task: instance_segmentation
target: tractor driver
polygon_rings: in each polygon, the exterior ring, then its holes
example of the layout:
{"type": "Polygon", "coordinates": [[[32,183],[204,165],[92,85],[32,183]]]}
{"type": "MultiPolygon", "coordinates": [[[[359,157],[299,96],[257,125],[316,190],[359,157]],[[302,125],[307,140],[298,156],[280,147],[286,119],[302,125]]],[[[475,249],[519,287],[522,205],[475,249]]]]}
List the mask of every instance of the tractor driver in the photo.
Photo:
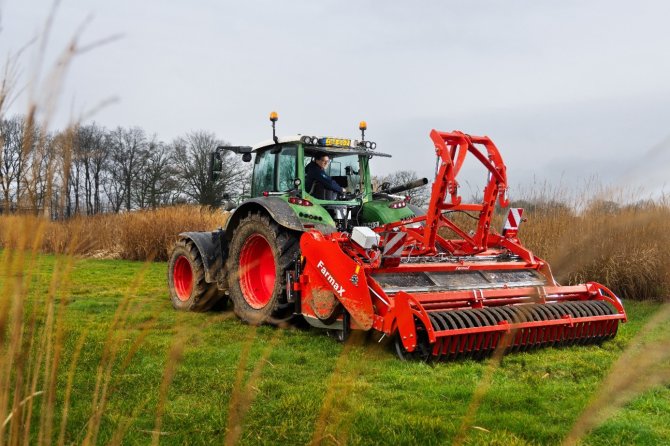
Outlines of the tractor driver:
{"type": "Polygon", "coordinates": [[[330,162],[329,156],[323,153],[319,153],[314,156],[309,164],[305,168],[306,191],[317,198],[326,199],[336,199],[338,194],[342,194],[346,193],[346,189],[341,187],[339,184],[326,174],[325,170],[330,162]]]}

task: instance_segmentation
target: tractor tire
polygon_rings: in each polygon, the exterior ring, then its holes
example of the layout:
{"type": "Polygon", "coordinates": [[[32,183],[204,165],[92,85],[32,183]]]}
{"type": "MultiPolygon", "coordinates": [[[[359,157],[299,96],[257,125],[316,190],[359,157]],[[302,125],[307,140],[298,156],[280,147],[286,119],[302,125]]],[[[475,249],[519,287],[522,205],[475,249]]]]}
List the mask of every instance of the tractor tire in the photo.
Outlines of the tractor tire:
{"type": "Polygon", "coordinates": [[[290,319],[293,315],[294,305],[288,302],[286,296],[286,272],[293,268],[299,252],[299,232],[288,230],[279,226],[267,216],[255,213],[242,219],[234,231],[230,245],[227,269],[229,276],[229,293],[237,316],[245,322],[256,325],[267,323],[277,325],[290,319]]]}
{"type": "Polygon", "coordinates": [[[215,283],[206,283],[205,278],[205,273],[200,253],[194,244],[187,240],[179,240],[172,252],[168,264],[168,284],[171,301],[174,308],[178,310],[187,311],[203,312],[211,309],[215,306],[225,307],[227,297],[220,292],[215,283]]]}

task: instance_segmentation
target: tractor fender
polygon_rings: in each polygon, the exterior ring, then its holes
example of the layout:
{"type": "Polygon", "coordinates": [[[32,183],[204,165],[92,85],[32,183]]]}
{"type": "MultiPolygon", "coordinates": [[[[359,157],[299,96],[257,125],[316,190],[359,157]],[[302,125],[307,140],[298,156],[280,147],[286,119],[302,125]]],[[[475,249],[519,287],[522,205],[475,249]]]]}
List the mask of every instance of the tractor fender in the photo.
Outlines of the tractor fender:
{"type": "MultiPolygon", "coordinates": [[[[263,212],[268,214],[278,225],[291,230],[303,232],[306,230],[293,209],[286,201],[276,197],[258,197],[247,200],[236,209],[227,221],[226,230],[226,236],[228,240],[232,239],[233,232],[239,223],[241,219],[254,212],[263,212]]],[[[334,232],[337,229],[328,225],[318,224],[312,224],[313,228],[322,233],[327,234],[334,232]]]]}
{"type": "Polygon", "coordinates": [[[192,241],[198,250],[202,259],[205,272],[205,281],[208,283],[220,282],[225,284],[225,261],[228,256],[228,241],[225,236],[225,231],[222,229],[210,232],[186,232],[178,234],[181,239],[192,241]]]}

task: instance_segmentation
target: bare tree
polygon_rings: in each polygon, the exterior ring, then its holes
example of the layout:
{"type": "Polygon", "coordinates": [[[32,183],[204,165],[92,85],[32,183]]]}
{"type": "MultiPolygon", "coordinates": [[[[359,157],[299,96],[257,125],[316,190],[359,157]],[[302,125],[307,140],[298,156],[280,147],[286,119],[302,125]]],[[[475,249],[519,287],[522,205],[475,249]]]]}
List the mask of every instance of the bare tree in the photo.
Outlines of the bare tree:
{"type": "Polygon", "coordinates": [[[154,137],[149,144],[148,153],[146,157],[143,161],[142,167],[135,178],[134,199],[138,206],[142,208],[149,207],[153,209],[163,204],[169,203],[171,198],[179,187],[179,182],[177,176],[178,172],[175,166],[172,147],[158,141],[154,137]]]}
{"type": "Polygon", "coordinates": [[[223,167],[221,177],[216,181],[212,181],[208,176],[209,155],[217,146],[225,144],[216,138],[215,134],[204,131],[195,131],[175,140],[172,144],[176,166],[183,184],[183,191],[186,195],[200,204],[214,206],[220,206],[223,200],[223,194],[237,191],[238,184],[242,181],[246,181],[247,169],[243,168],[241,160],[232,153],[226,152],[223,156],[223,167]]]}
{"type": "Polygon", "coordinates": [[[4,209],[9,210],[15,205],[19,198],[20,192],[20,188],[25,160],[25,156],[23,151],[25,119],[21,116],[15,116],[8,119],[2,119],[0,122],[0,142],[2,142],[2,149],[0,153],[0,188],[3,195],[4,209]]]}
{"type": "Polygon", "coordinates": [[[27,158],[27,168],[22,180],[24,195],[23,202],[37,213],[42,209],[46,209],[49,205],[47,196],[51,193],[53,185],[53,168],[55,161],[55,148],[52,137],[46,133],[44,129],[39,128],[34,130],[35,138],[35,144],[29,152],[27,158]]]}
{"type": "Polygon", "coordinates": [[[86,211],[88,215],[100,212],[101,205],[100,198],[101,176],[103,167],[109,155],[111,142],[104,129],[94,123],[87,125],[76,127],[75,164],[78,164],[77,170],[83,170],[84,174],[83,182],[86,211]]]}
{"type": "Polygon", "coordinates": [[[110,190],[117,194],[122,193],[125,203],[126,210],[132,210],[133,184],[133,180],[135,176],[139,174],[140,165],[147,155],[147,141],[145,133],[140,127],[134,127],[126,129],[119,127],[110,134],[112,144],[109,169],[112,182],[121,183],[112,186],[110,190]]]}

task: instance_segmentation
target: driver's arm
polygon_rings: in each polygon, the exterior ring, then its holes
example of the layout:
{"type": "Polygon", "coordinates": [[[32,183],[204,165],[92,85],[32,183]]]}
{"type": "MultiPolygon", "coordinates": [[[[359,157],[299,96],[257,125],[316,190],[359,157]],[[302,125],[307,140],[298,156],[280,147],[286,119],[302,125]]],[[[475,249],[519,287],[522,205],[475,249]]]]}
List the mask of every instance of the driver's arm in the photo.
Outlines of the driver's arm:
{"type": "Polygon", "coordinates": [[[325,188],[332,190],[340,194],[344,193],[345,189],[340,186],[337,182],[330,177],[322,170],[320,170],[316,180],[320,182],[325,188]]]}

